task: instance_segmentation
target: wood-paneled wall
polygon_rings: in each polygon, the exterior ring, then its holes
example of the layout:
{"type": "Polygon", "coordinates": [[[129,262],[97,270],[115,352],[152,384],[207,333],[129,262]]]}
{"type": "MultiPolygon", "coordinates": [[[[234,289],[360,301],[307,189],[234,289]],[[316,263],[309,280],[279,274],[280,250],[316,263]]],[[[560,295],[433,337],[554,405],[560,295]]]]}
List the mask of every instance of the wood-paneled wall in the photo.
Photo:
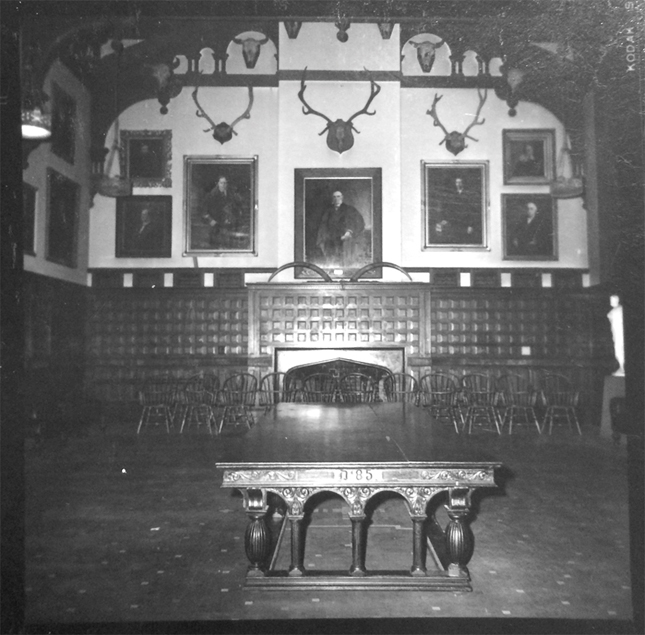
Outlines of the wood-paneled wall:
{"type": "Polygon", "coordinates": [[[435,368],[461,375],[466,371],[485,370],[498,375],[510,370],[528,374],[536,384],[544,372],[561,372],[571,377],[582,392],[583,416],[588,423],[599,424],[603,378],[615,368],[605,296],[591,289],[550,289],[450,288],[418,283],[319,283],[311,284],[262,284],[241,288],[98,288],[91,290],[87,315],[86,382],[89,390],[106,401],[135,401],[138,388],[150,374],[167,373],[182,378],[202,369],[217,373],[222,380],[231,373],[248,370],[260,376],[273,370],[275,348],[345,348],[398,346],[406,351],[406,369],[419,377],[435,368]]]}

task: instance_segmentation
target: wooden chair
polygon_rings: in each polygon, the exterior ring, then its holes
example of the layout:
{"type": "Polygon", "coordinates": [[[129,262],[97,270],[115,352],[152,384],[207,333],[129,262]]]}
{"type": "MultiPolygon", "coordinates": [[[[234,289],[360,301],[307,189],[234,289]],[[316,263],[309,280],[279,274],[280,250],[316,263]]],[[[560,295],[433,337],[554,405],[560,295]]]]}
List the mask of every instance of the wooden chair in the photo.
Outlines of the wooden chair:
{"type": "Polygon", "coordinates": [[[283,372],[273,372],[262,377],[260,384],[258,393],[259,399],[259,405],[265,408],[265,413],[278,403],[294,402],[297,398],[297,389],[294,383],[287,378],[287,374],[283,372]]]}
{"type": "Polygon", "coordinates": [[[213,434],[213,425],[215,421],[215,417],[214,408],[216,404],[216,395],[206,389],[206,381],[203,374],[199,373],[186,380],[181,387],[183,411],[180,433],[194,424],[198,426],[205,425],[210,433],[213,434]]]}
{"type": "Polygon", "coordinates": [[[383,385],[386,401],[391,402],[408,402],[419,406],[419,388],[417,380],[413,375],[405,373],[393,373],[385,377],[383,385]]]}
{"type": "Polygon", "coordinates": [[[176,381],[169,376],[165,375],[148,379],[144,384],[139,393],[139,401],[142,407],[142,411],[137,430],[138,435],[144,426],[164,424],[168,433],[170,432],[170,428],[173,424],[173,412],[176,401],[176,381]]]}
{"type": "Polygon", "coordinates": [[[544,430],[548,424],[550,436],[552,432],[554,422],[564,420],[571,430],[573,424],[576,426],[578,434],[582,435],[581,428],[577,416],[576,409],[579,403],[579,392],[573,386],[571,382],[567,377],[557,374],[548,374],[543,377],[541,395],[546,410],[542,429],[544,430]]]}
{"type": "Polygon", "coordinates": [[[220,433],[225,424],[232,424],[236,425],[243,423],[250,429],[254,422],[252,409],[255,405],[257,390],[257,378],[249,373],[237,373],[227,378],[218,393],[218,404],[222,409],[218,430],[220,433]]]}
{"type": "Polygon", "coordinates": [[[347,403],[371,403],[377,401],[378,390],[378,386],[374,379],[368,375],[360,373],[349,373],[341,377],[339,384],[340,396],[342,402],[347,403]]]}
{"type": "Polygon", "coordinates": [[[433,372],[423,376],[420,381],[420,404],[425,407],[428,407],[432,416],[438,420],[442,418],[448,418],[458,434],[464,422],[461,415],[458,404],[459,386],[456,380],[451,376],[445,373],[433,372]]]}
{"type": "Polygon", "coordinates": [[[494,431],[501,435],[501,430],[496,407],[498,403],[499,395],[494,377],[484,373],[470,373],[463,376],[461,380],[461,390],[466,402],[466,415],[465,424],[468,434],[472,434],[473,426],[477,426],[484,430],[494,431]]]}
{"type": "Polygon", "coordinates": [[[542,431],[535,410],[538,394],[530,384],[527,378],[517,374],[507,374],[501,376],[497,381],[496,387],[501,400],[498,405],[502,412],[499,418],[503,427],[508,424],[508,433],[512,434],[514,425],[526,424],[537,429],[539,435],[542,431]]]}
{"type": "Polygon", "coordinates": [[[332,403],[339,400],[339,389],[337,380],[334,376],[328,373],[315,373],[305,378],[303,382],[302,393],[302,400],[306,403],[332,403]]]}

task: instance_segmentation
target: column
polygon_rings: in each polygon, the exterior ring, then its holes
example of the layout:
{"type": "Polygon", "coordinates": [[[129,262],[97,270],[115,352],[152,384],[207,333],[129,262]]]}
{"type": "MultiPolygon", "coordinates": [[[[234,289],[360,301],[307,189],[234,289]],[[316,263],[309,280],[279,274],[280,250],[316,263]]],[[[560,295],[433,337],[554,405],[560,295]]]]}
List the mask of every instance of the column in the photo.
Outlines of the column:
{"type": "Polygon", "coordinates": [[[245,550],[250,563],[247,572],[247,577],[262,577],[266,575],[266,566],[270,553],[270,535],[266,524],[265,517],[268,507],[266,503],[266,494],[261,490],[247,490],[243,492],[245,500],[245,510],[250,520],[245,533],[245,550]]]}
{"type": "Polygon", "coordinates": [[[470,490],[449,490],[449,504],[445,507],[450,520],[445,531],[446,544],[449,558],[448,575],[452,577],[468,577],[469,575],[466,565],[472,556],[474,541],[472,533],[466,519],[470,513],[470,490]]]}

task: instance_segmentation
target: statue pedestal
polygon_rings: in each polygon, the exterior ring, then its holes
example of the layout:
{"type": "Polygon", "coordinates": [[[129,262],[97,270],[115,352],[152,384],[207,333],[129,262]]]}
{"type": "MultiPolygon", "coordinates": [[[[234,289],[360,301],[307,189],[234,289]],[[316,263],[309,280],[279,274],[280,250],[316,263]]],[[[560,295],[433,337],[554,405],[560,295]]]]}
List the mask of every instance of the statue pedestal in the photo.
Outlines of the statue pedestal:
{"type": "Polygon", "coordinates": [[[600,432],[601,436],[611,438],[612,436],[612,425],[609,406],[612,398],[625,396],[625,377],[611,375],[604,378],[604,383],[601,420],[601,428],[600,432]]]}

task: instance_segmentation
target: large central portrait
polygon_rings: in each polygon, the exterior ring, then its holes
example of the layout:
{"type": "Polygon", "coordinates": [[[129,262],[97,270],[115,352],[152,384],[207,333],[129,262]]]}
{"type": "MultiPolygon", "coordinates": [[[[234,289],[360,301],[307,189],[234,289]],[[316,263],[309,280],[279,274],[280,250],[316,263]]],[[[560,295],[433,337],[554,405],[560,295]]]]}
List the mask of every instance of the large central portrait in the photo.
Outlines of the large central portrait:
{"type": "MultiPolygon", "coordinates": [[[[361,168],[345,169],[321,168],[321,169],[295,169],[295,261],[311,263],[327,271],[331,277],[349,277],[366,265],[381,262],[382,254],[381,231],[381,168],[361,168]]],[[[312,271],[300,266],[296,271],[296,277],[316,277],[312,271]]],[[[380,267],[371,271],[371,277],[380,277],[380,267]]]]}

